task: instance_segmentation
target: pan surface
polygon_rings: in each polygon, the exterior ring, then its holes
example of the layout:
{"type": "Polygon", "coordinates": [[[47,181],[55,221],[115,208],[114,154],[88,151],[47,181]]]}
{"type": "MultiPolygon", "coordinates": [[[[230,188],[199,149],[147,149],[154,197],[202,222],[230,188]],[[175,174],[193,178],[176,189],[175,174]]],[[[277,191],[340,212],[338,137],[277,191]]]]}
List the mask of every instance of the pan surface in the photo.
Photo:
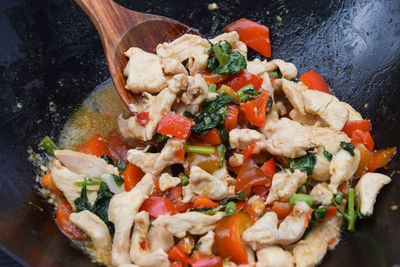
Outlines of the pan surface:
{"type": "MultiPolygon", "coordinates": [[[[36,266],[96,266],[59,231],[53,220],[53,209],[34,190],[34,168],[28,160],[29,150],[38,151],[37,142],[46,134],[56,139],[68,116],[95,86],[109,78],[101,44],[94,27],[86,16],[72,0],[1,0],[0,7],[0,103],[0,247],[14,257],[19,264],[1,255],[0,265],[13,266],[27,265],[36,266]],[[26,204],[29,200],[45,208],[42,212],[26,204]]],[[[274,58],[280,58],[294,63],[301,73],[314,69],[324,76],[336,96],[351,105],[372,121],[373,127],[372,133],[377,147],[400,146],[400,124],[396,122],[400,117],[400,2],[385,0],[345,1],[333,0],[307,1],[224,0],[216,1],[220,10],[209,11],[207,7],[211,1],[178,1],[158,0],[154,1],[122,0],[118,3],[135,10],[166,16],[195,27],[203,34],[210,37],[219,34],[223,26],[241,17],[254,20],[270,27],[274,58]],[[278,23],[277,16],[283,20],[278,23]]],[[[400,266],[400,256],[398,252],[400,220],[400,210],[392,211],[389,206],[400,205],[400,176],[396,171],[400,166],[398,154],[384,172],[393,178],[392,183],[384,188],[378,198],[373,218],[357,222],[355,233],[343,233],[343,239],[335,250],[328,253],[321,266],[400,266]]]]}

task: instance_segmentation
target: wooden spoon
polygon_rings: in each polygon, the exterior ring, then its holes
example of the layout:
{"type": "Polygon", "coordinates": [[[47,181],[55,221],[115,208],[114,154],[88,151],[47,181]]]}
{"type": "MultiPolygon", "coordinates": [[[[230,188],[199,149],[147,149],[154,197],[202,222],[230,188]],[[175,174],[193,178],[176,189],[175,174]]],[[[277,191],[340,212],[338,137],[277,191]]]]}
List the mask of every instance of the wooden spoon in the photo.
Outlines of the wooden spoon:
{"type": "Polygon", "coordinates": [[[136,102],[137,98],[130,92],[125,89],[126,81],[123,71],[127,63],[127,59],[123,53],[133,46],[138,47],[148,52],[153,52],[158,44],[164,42],[170,42],[186,33],[197,34],[192,28],[172,19],[161,16],[136,12],[125,8],[117,4],[111,0],[75,0],[90,18],[96,27],[102,41],[111,77],[118,92],[124,103],[129,107],[129,104],[136,102]]]}

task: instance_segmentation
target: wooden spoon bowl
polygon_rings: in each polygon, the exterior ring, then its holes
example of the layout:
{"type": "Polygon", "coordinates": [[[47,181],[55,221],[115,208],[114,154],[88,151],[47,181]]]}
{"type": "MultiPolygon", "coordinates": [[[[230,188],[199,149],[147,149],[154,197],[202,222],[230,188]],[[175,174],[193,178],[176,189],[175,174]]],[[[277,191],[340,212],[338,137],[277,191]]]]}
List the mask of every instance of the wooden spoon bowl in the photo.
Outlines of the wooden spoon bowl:
{"type": "Polygon", "coordinates": [[[172,41],[184,34],[188,33],[200,35],[190,27],[172,19],[161,16],[136,12],[125,8],[117,4],[111,0],[75,0],[90,18],[96,27],[102,41],[111,77],[115,87],[124,103],[129,107],[129,105],[138,101],[139,96],[130,92],[125,89],[126,81],[123,71],[127,63],[127,58],[123,53],[133,46],[140,48],[148,52],[154,52],[156,47],[159,43],[172,41]]]}

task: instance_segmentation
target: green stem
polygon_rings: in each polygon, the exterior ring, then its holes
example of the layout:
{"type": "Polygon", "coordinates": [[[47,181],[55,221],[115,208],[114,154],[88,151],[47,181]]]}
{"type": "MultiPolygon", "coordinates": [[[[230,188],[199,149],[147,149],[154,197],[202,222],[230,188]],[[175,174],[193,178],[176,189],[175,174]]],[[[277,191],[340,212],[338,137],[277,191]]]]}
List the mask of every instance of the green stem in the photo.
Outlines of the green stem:
{"type": "Polygon", "coordinates": [[[349,217],[347,229],[350,231],[354,230],[355,220],[356,220],[356,216],[354,208],[354,189],[352,188],[349,189],[348,205],[348,209],[347,213],[349,217]]]}
{"type": "Polygon", "coordinates": [[[58,148],[57,146],[52,140],[49,136],[46,136],[40,141],[39,146],[43,148],[48,155],[54,156],[54,150],[57,150],[58,148]]]}
{"type": "Polygon", "coordinates": [[[189,153],[207,154],[214,154],[215,152],[215,148],[211,147],[196,146],[190,145],[186,145],[185,143],[185,151],[189,153]]]}
{"type": "Polygon", "coordinates": [[[294,206],[296,202],[303,201],[307,203],[310,207],[312,205],[312,201],[313,201],[312,197],[306,194],[298,193],[299,194],[295,194],[291,195],[290,201],[289,204],[290,206],[294,206]]]}

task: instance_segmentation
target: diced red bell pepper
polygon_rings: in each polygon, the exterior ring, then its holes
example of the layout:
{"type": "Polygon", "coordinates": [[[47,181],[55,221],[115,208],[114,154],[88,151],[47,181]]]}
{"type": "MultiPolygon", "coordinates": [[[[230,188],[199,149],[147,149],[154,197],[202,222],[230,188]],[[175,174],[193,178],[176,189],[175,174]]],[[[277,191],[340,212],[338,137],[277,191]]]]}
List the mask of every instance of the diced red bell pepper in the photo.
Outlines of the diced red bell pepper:
{"type": "Polygon", "coordinates": [[[353,121],[347,121],[347,122],[343,128],[342,131],[345,132],[351,139],[352,134],[357,130],[360,130],[364,132],[369,132],[370,130],[370,120],[357,120],[353,121]]]}
{"type": "Polygon", "coordinates": [[[360,152],[360,161],[357,170],[354,174],[355,179],[356,178],[360,178],[364,173],[368,171],[368,165],[370,161],[371,157],[371,154],[363,144],[359,144],[355,146],[360,152]]]}
{"type": "Polygon", "coordinates": [[[223,81],[229,77],[229,75],[225,74],[220,74],[208,72],[204,72],[206,73],[201,73],[201,75],[204,79],[206,81],[207,85],[209,85],[213,83],[215,84],[219,83],[223,81]]]}
{"type": "Polygon", "coordinates": [[[268,101],[269,92],[268,91],[264,91],[256,98],[245,103],[241,103],[240,109],[246,118],[252,125],[257,126],[261,126],[264,124],[266,116],[266,109],[268,101]]]}
{"type": "Polygon", "coordinates": [[[175,200],[173,202],[175,209],[177,212],[178,213],[186,212],[187,210],[191,208],[191,203],[186,203],[181,201],[175,200]]]}
{"type": "Polygon", "coordinates": [[[151,196],[145,200],[139,210],[141,211],[143,210],[148,211],[151,217],[156,218],[160,215],[171,215],[176,214],[176,210],[172,201],[169,199],[165,197],[157,197],[151,196]]]}
{"type": "Polygon", "coordinates": [[[268,161],[263,164],[260,168],[264,173],[268,175],[272,178],[273,176],[276,172],[276,166],[275,161],[273,157],[271,157],[268,161]]]}
{"type": "Polygon", "coordinates": [[[236,74],[222,82],[224,84],[230,87],[235,91],[239,90],[243,87],[249,84],[252,84],[257,91],[258,91],[261,86],[262,82],[262,78],[259,77],[246,71],[247,70],[242,70],[240,73],[236,74]]]}
{"type": "Polygon", "coordinates": [[[177,200],[181,198],[182,194],[182,187],[181,185],[177,185],[177,186],[170,188],[165,191],[165,196],[173,200],[177,200]]]}
{"type": "Polygon", "coordinates": [[[205,208],[218,207],[219,205],[219,204],[205,197],[199,196],[198,196],[194,199],[193,208],[205,208]]]}
{"type": "Polygon", "coordinates": [[[372,137],[369,132],[364,132],[358,129],[354,131],[351,137],[351,143],[355,146],[359,145],[357,144],[362,144],[367,148],[369,152],[372,152],[374,148],[374,141],[372,137]]]}
{"type": "Polygon", "coordinates": [[[257,149],[258,144],[251,144],[242,151],[242,155],[246,158],[248,158],[252,156],[252,155],[256,153],[254,152],[258,150],[259,152],[259,149],[257,149]]]}
{"type": "Polygon", "coordinates": [[[184,139],[188,138],[190,134],[193,121],[191,118],[188,118],[180,115],[169,113],[168,114],[164,114],[158,126],[157,133],[174,136],[179,138],[184,139]]]}
{"type": "Polygon", "coordinates": [[[175,157],[179,159],[179,160],[183,162],[185,158],[185,149],[183,148],[181,149],[176,151],[175,153],[175,157]]]}
{"type": "Polygon", "coordinates": [[[193,258],[188,261],[192,267],[222,267],[223,265],[222,258],[217,256],[203,256],[197,259],[193,259],[193,258]]]}
{"type": "Polygon", "coordinates": [[[372,172],[375,171],[375,170],[386,166],[389,162],[396,151],[397,150],[396,147],[391,147],[393,148],[389,148],[382,150],[376,151],[372,153],[370,161],[368,165],[368,171],[372,172]]]}
{"type": "Polygon", "coordinates": [[[238,173],[237,178],[235,189],[236,192],[242,192],[254,186],[259,185],[270,185],[272,178],[266,175],[257,165],[251,158],[245,158],[243,163],[238,173]]]}
{"type": "Polygon", "coordinates": [[[221,88],[222,90],[222,91],[233,98],[238,102],[241,103],[240,98],[236,93],[231,87],[224,84],[220,87],[219,91],[221,88]]]}
{"type": "Polygon", "coordinates": [[[126,141],[122,139],[121,135],[117,132],[113,132],[107,137],[108,143],[108,147],[110,152],[113,157],[122,162],[126,162],[127,158],[127,151],[132,148],[126,141]]]}
{"type": "Polygon", "coordinates": [[[115,159],[111,154],[109,150],[105,141],[100,134],[96,134],[90,138],[80,147],[79,147],[76,151],[88,154],[94,155],[98,157],[105,155],[109,156],[112,160],[116,160],[115,159]]]}
{"type": "Polygon", "coordinates": [[[290,203],[274,201],[271,210],[274,211],[277,215],[279,220],[282,220],[292,212],[292,207],[288,204],[290,203]]]}
{"type": "Polygon", "coordinates": [[[222,143],[222,141],[219,135],[218,129],[214,128],[212,130],[207,133],[206,134],[197,136],[200,139],[207,144],[214,145],[218,145],[222,143]]]}
{"type": "Polygon", "coordinates": [[[336,207],[330,206],[330,208],[329,206],[325,215],[324,220],[327,220],[335,216],[336,216],[338,207],[336,207]]]}
{"type": "Polygon", "coordinates": [[[124,185],[126,191],[129,191],[136,186],[136,185],[141,179],[144,175],[144,172],[138,167],[137,166],[130,163],[129,163],[126,168],[124,172],[122,173],[121,177],[125,180],[124,185]]]}
{"type": "Polygon", "coordinates": [[[142,112],[137,114],[135,118],[136,118],[136,120],[140,125],[144,126],[148,123],[149,119],[149,113],[148,111],[144,111],[142,112]]]}
{"type": "Polygon", "coordinates": [[[228,132],[236,128],[238,122],[239,108],[237,105],[233,104],[228,104],[227,108],[228,110],[224,124],[225,127],[228,132]]]}
{"type": "Polygon", "coordinates": [[[243,209],[244,209],[244,210],[250,217],[253,221],[254,222],[258,220],[259,218],[259,217],[255,211],[252,207],[246,204],[243,209]]]}
{"type": "Polygon", "coordinates": [[[176,261],[181,262],[185,264],[188,263],[189,258],[187,254],[182,251],[178,246],[174,246],[168,254],[168,259],[173,260],[171,261],[176,261]]]}
{"type": "Polygon", "coordinates": [[[269,191],[269,187],[268,187],[264,185],[260,185],[252,187],[252,192],[257,195],[261,198],[265,200],[267,196],[269,191]]]}
{"type": "Polygon", "coordinates": [[[304,84],[310,89],[317,90],[325,93],[332,94],[330,90],[323,77],[317,73],[313,70],[310,71],[301,75],[300,77],[300,81],[304,84]]]}
{"type": "Polygon", "coordinates": [[[256,51],[266,57],[271,57],[271,44],[270,39],[269,28],[265,26],[244,18],[242,18],[228,25],[223,28],[223,32],[227,32],[236,31],[239,35],[240,40],[244,42],[248,46],[256,51]]]}
{"type": "Polygon", "coordinates": [[[71,207],[68,202],[64,199],[62,198],[60,202],[58,203],[57,208],[56,216],[56,220],[61,230],[66,234],[70,236],[75,239],[81,240],[85,240],[88,239],[88,236],[74,224],[69,220],[69,216],[73,211],[71,207]]]}

